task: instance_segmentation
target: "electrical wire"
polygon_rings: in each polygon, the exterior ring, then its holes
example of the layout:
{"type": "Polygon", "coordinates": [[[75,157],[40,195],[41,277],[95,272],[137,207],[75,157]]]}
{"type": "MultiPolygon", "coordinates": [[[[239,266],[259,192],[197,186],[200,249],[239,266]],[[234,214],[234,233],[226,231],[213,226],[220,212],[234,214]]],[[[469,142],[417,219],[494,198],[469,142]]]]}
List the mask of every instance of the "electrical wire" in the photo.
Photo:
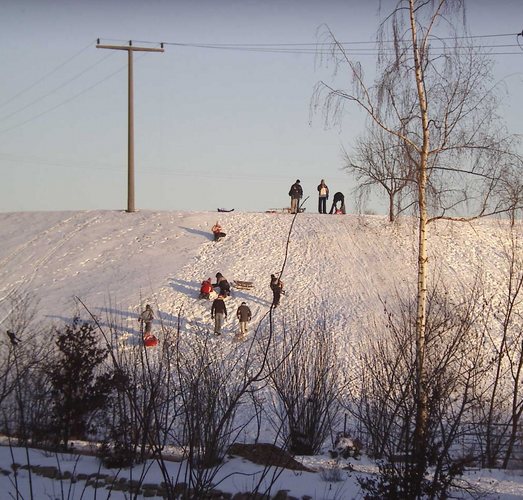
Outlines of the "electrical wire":
{"type": "MultiPolygon", "coordinates": [[[[104,39],[108,42],[125,43],[133,42],[140,44],[172,46],[177,47],[232,51],[298,55],[307,54],[318,56],[335,54],[343,50],[347,50],[354,57],[370,56],[375,57],[384,52],[394,53],[393,41],[385,41],[381,43],[391,44],[391,49],[376,49],[376,41],[357,41],[332,43],[334,42],[286,43],[203,43],[169,42],[156,42],[144,40],[138,40],[104,39]],[[361,47],[365,45],[372,45],[368,48],[361,47]]],[[[480,55],[512,55],[519,54],[519,49],[513,52],[496,50],[509,48],[520,49],[517,39],[515,44],[499,44],[475,45],[474,47],[483,50],[480,55]],[[487,49],[495,49],[496,51],[491,51],[487,49]]],[[[473,35],[453,38],[449,37],[433,38],[434,42],[448,40],[496,38],[505,37],[515,37],[515,32],[505,34],[473,35]]],[[[433,52],[446,49],[443,45],[438,46],[433,43],[430,48],[433,52]]]]}
{"type": "Polygon", "coordinates": [[[24,121],[13,126],[0,130],[0,134],[3,134],[20,127],[35,120],[36,119],[70,102],[99,85],[118,73],[119,73],[126,69],[126,64],[114,72],[109,74],[108,76],[88,87],[64,101],[63,101],[24,121]]]}
{"type": "MultiPolygon", "coordinates": [[[[332,42],[304,43],[289,43],[269,44],[265,43],[253,44],[205,44],[174,42],[162,42],[139,40],[135,40],[136,43],[158,46],[171,45],[169,46],[200,48],[219,50],[233,50],[253,52],[260,52],[294,54],[312,54],[316,55],[327,54],[333,54],[332,50],[325,51],[317,47],[332,46],[332,42]]],[[[90,86],[66,100],[16,125],[0,130],[1,135],[26,124],[72,101],[123,70],[124,66],[103,79],[90,86]]],[[[4,120],[27,108],[76,79],[87,71],[101,62],[99,61],[68,81],[20,109],[2,118],[4,120]]],[[[457,37],[459,39],[475,39],[509,37],[520,37],[520,33],[473,35],[469,36],[457,37]]],[[[8,100],[9,102],[19,95],[33,87],[92,45],[89,45],[57,67],[36,82],[8,100]]],[[[374,48],[365,49],[360,47],[357,52],[350,52],[354,56],[376,56],[379,52],[374,48]]],[[[339,46],[358,46],[371,44],[375,45],[375,42],[352,41],[350,42],[339,42],[339,46]]],[[[497,45],[477,46],[484,49],[489,48],[508,48],[515,47],[520,48],[519,44],[511,45],[507,44],[497,45]]],[[[516,52],[484,52],[483,55],[506,55],[521,54],[520,50],[516,52]]],[[[110,39],[102,39],[109,42],[132,43],[132,40],[110,39]]],[[[434,40],[455,40],[454,38],[438,38],[434,40]]],[[[97,43],[102,43],[100,38],[97,43]]],[[[146,52],[139,55],[144,56],[146,52]]]]}
{"type": "Polygon", "coordinates": [[[90,42],[83,48],[47,73],[27,87],[21,90],[16,94],[0,104],[0,109],[4,107],[11,102],[40,83],[60,69],[77,57],[93,45],[93,41],[90,42]]]}
{"type": "Polygon", "coordinates": [[[114,56],[114,53],[109,53],[102,58],[97,61],[80,72],[45,94],[30,102],[24,106],[14,111],[9,114],[0,117],[0,121],[4,121],[11,117],[16,115],[31,106],[37,103],[61,89],[65,87],[70,83],[76,80],[82,76],[90,70],[103,62],[110,57],[114,56]]]}

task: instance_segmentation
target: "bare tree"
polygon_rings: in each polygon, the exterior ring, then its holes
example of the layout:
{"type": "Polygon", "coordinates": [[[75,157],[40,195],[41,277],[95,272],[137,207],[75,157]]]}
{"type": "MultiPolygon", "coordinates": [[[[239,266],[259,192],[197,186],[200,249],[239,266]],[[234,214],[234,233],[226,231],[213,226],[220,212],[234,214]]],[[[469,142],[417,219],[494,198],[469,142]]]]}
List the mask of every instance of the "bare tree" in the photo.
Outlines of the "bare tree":
{"type": "Polygon", "coordinates": [[[386,325],[377,325],[378,335],[371,339],[362,351],[361,368],[363,373],[359,383],[353,386],[354,394],[348,408],[369,434],[369,451],[377,458],[383,459],[386,466],[383,471],[385,479],[365,481],[362,485],[368,490],[385,497],[414,498],[425,494],[429,498],[442,498],[455,482],[455,476],[461,472],[464,462],[451,455],[456,439],[463,431],[463,422],[477,403],[477,387],[484,380],[480,377],[484,359],[484,344],[485,332],[482,326],[483,305],[480,282],[468,293],[463,293],[459,301],[451,300],[445,290],[432,289],[428,296],[427,327],[427,378],[429,382],[426,462],[432,467],[430,477],[424,476],[420,485],[411,480],[418,467],[416,454],[412,454],[416,419],[415,385],[416,381],[414,338],[416,334],[415,300],[406,301],[399,299],[396,309],[385,308],[386,325]]]}
{"type": "Polygon", "coordinates": [[[502,269],[505,287],[502,293],[487,295],[484,300],[491,314],[483,319],[488,334],[485,349],[489,362],[486,368],[488,381],[479,393],[482,402],[476,407],[473,420],[477,423],[476,431],[478,442],[482,448],[482,465],[489,467],[501,466],[506,468],[513,457],[514,447],[517,441],[523,408],[523,396],[520,392],[523,372],[523,333],[521,327],[523,323],[522,295],[523,289],[523,256],[519,234],[520,226],[511,220],[508,229],[509,233],[504,254],[506,266],[502,269]]]}
{"type": "MultiPolygon", "coordinates": [[[[465,9],[463,0],[399,0],[379,28],[377,78],[373,86],[366,85],[361,65],[354,61],[341,42],[327,29],[327,35],[332,42],[332,55],[338,71],[346,67],[354,82],[353,90],[339,89],[322,81],[317,85],[312,105],[317,108],[321,102],[327,122],[340,121],[345,103],[354,103],[364,110],[375,125],[402,141],[416,168],[415,184],[418,221],[418,242],[416,336],[416,421],[413,444],[419,466],[414,481],[420,483],[426,463],[428,420],[428,392],[426,366],[426,341],[428,258],[428,223],[438,218],[467,219],[500,213],[511,208],[506,200],[497,196],[504,191],[505,183],[515,177],[506,173],[522,161],[513,153],[515,140],[507,134],[497,113],[498,97],[492,81],[492,62],[469,43],[470,38],[457,36],[467,28],[451,24],[451,19],[465,19],[465,9]]],[[[511,200],[511,206],[520,204],[511,200]]]]}
{"type": "Polygon", "coordinates": [[[397,137],[387,133],[381,128],[371,124],[367,134],[357,139],[354,155],[344,152],[345,169],[354,176],[358,184],[355,189],[359,203],[363,204],[370,194],[371,190],[377,186],[386,192],[388,199],[388,213],[389,221],[393,222],[398,215],[413,205],[413,192],[415,173],[415,167],[405,150],[405,144],[397,137]]]}

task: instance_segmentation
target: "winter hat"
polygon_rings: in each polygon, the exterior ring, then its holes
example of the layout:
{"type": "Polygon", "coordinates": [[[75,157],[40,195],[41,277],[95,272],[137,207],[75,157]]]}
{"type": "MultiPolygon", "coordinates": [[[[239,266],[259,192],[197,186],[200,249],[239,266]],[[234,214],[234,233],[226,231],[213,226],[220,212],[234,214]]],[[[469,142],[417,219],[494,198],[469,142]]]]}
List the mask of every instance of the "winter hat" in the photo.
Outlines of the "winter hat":
{"type": "Polygon", "coordinates": [[[246,302],[242,302],[241,305],[246,305],[246,302]]]}
{"type": "Polygon", "coordinates": [[[222,277],[222,274],[218,272],[216,275],[216,278],[222,277]]]}
{"type": "Polygon", "coordinates": [[[296,183],[300,183],[300,181],[301,180],[297,179],[296,183]]]}

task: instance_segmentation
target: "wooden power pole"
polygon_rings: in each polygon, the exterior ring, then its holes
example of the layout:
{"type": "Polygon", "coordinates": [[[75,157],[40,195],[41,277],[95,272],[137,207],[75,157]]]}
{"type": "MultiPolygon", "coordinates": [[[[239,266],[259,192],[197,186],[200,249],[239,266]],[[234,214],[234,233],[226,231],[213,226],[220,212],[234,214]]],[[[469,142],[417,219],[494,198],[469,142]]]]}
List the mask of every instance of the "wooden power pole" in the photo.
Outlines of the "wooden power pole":
{"type": "Polygon", "coordinates": [[[134,99],[133,84],[133,52],[137,51],[146,52],[164,52],[163,43],[160,48],[139,47],[133,46],[130,40],[128,45],[121,46],[113,45],[101,45],[98,38],[97,48],[119,50],[124,50],[128,52],[128,195],[127,212],[135,212],[134,177],[134,108],[133,103],[134,99]]]}

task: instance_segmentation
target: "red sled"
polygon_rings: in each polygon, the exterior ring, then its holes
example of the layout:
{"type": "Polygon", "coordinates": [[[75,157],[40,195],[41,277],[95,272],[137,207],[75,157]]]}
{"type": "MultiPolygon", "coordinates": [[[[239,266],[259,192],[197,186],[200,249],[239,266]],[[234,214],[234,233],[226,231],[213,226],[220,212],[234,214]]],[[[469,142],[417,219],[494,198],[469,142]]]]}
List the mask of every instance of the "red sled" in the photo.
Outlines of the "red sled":
{"type": "Polygon", "coordinates": [[[143,342],[145,347],[153,347],[158,345],[158,338],[151,334],[144,336],[143,342]]]}

